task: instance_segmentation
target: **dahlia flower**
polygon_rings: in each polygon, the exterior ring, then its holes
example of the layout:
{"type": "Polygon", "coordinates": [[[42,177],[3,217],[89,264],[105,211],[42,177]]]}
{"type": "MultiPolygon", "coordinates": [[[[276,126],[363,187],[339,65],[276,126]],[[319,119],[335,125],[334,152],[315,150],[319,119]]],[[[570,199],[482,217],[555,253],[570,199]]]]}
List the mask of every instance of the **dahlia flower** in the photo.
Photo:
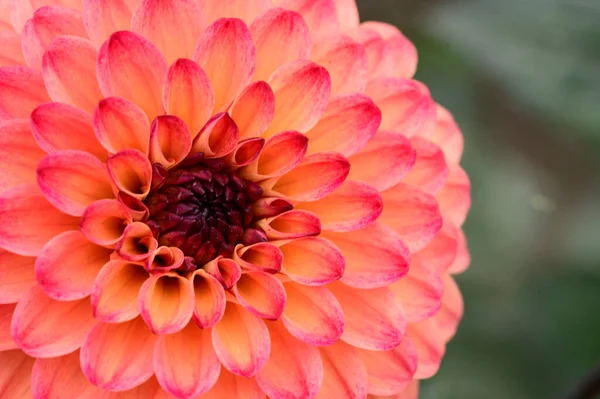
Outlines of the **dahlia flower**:
{"type": "Polygon", "coordinates": [[[354,0],[14,0],[0,5],[0,398],[201,398],[206,399],[417,398],[419,381],[435,374],[463,311],[461,297],[452,275],[466,269],[470,259],[461,227],[469,207],[469,179],[459,165],[464,140],[450,113],[435,103],[425,85],[412,79],[418,59],[414,46],[393,26],[374,22],[360,23],[354,0]]]}

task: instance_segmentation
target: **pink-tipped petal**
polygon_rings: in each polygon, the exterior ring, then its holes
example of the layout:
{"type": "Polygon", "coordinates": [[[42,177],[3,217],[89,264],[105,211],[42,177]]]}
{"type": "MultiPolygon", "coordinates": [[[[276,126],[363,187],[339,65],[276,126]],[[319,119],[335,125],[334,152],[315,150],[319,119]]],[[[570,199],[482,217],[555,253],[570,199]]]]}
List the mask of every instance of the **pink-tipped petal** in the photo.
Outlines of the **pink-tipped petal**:
{"type": "Polygon", "coordinates": [[[318,124],[305,134],[310,139],[308,150],[309,154],[325,151],[336,151],[345,156],[352,155],[364,147],[376,132],[381,121],[381,113],[375,104],[367,97],[361,94],[351,94],[351,95],[334,98],[329,104],[318,124]]]}
{"type": "Polygon", "coordinates": [[[264,137],[269,137],[281,131],[294,130],[305,133],[315,126],[326,109],[331,90],[331,79],[326,69],[312,62],[305,60],[300,60],[282,66],[271,75],[268,82],[273,90],[275,97],[275,109],[273,121],[265,133],[264,137]]]}
{"type": "Polygon", "coordinates": [[[185,256],[182,250],[176,247],[161,246],[156,249],[144,262],[145,269],[151,272],[166,272],[180,268],[185,260],[185,256]]]}
{"type": "Polygon", "coordinates": [[[406,329],[406,322],[403,317],[401,304],[396,299],[394,294],[386,287],[365,290],[352,288],[338,281],[328,286],[339,302],[344,313],[345,325],[341,339],[352,346],[369,350],[388,350],[397,347],[401,341],[406,329]]]}
{"type": "Polygon", "coordinates": [[[448,342],[456,333],[460,321],[464,312],[464,304],[461,292],[454,278],[447,274],[442,276],[444,294],[443,294],[441,306],[439,312],[434,316],[438,329],[438,335],[444,342],[448,342]]]}
{"type": "Polygon", "coordinates": [[[300,163],[305,156],[309,140],[306,135],[295,131],[287,131],[276,134],[268,140],[256,160],[242,171],[242,176],[256,181],[268,178],[280,176],[291,170],[300,163]]]}
{"type": "Polygon", "coordinates": [[[286,200],[276,197],[263,197],[257,201],[252,205],[252,209],[254,216],[258,218],[265,217],[270,217],[278,215],[282,213],[293,209],[294,205],[290,202],[286,200]]]}
{"type": "Polygon", "coordinates": [[[158,242],[153,236],[152,231],[149,226],[142,222],[133,222],[126,227],[123,233],[123,238],[117,245],[117,251],[121,258],[136,262],[141,262],[146,260],[158,249],[158,242]]]}
{"type": "Polygon", "coordinates": [[[230,372],[226,369],[222,367],[219,378],[211,390],[202,396],[202,399],[244,398],[245,399],[264,399],[266,398],[265,394],[258,386],[255,378],[248,378],[236,375],[230,372]]]}
{"type": "Polygon", "coordinates": [[[158,381],[165,390],[179,398],[193,398],[206,392],[217,382],[221,369],[221,365],[212,346],[211,333],[209,329],[201,329],[191,322],[184,329],[173,335],[164,335],[159,337],[156,344],[154,354],[154,367],[158,381]]]}
{"type": "Polygon", "coordinates": [[[210,118],[215,105],[215,101],[212,84],[206,73],[196,62],[188,59],[179,59],[170,66],[163,88],[163,104],[166,111],[169,115],[174,115],[181,118],[188,126],[194,138],[205,124],[210,118]]]}
{"type": "Polygon", "coordinates": [[[461,227],[466,218],[471,205],[471,184],[468,175],[459,165],[451,167],[449,176],[444,187],[436,194],[436,198],[439,204],[441,213],[457,226],[461,227]]]}
{"type": "Polygon", "coordinates": [[[79,219],[62,213],[52,206],[39,191],[36,185],[22,185],[4,192],[0,196],[0,247],[14,253],[25,256],[37,256],[41,251],[44,245],[53,237],[65,231],[77,229],[79,224],[79,219]]]}
{"type": "Polygon", "coordinates": [[[114,32],[129,29],[134,8],[138,1],[134,0],[83,0],[83,19],[86,30],[90,38],[98,47],[114,32]]]}
{"type": "Polygon", "coordinates": [[[238,142],[238,143],[232,152],[226,157],[226,161],[229,166],[236,169],[250,164],[259,156],[265,144],[265,139],[258,137],[253,137],[238,142]]]}
{"type": "Polygon", "coordinates": [[[323,230],[332,231],[350,231],[362,229],[376,220],[382,212],[383,206],[383,201],[378,191],[367,184],[360,182],[347,180],[336,190],[326,197],[314,202],[301,203],[296,207],[312,212],[318,216],[323,230]]]}
{"type": "Polygon", "coordinates": [[[14,32],[6,31],[2,31],[0,28],[0,46],[3,50],[0,54],[0,67],[22,65],[26,63],[21,48],[21,36],[14,32]]]}
{"type": "Polygon", "coordinates": [[[370,394],[381,395],[391,395],[396,394],[404,390],[412,380],[417,367],[417,354],[414,346],[408,338],[404,337],[400,345],[393,349],[386,351],[374,351],[359,349],[360,358],[366,369],[368,378],[368,390],[370,394]]]}
{"type": "Polygon", "coordinates": [[[125,98],[140,106],[147,116],[152,119],[162,113],[162,84],[167,72],[167,64],[162,54],[153,44],[143,37],[128,31],[121,31],[113,34],[102,46],[99,51],[97,70],[100,87],[104,96],[116,96],[125,98]]]}
{"type": "Polygon", "coordinates": [[[204,271],[212,276],[226,289],[231,289],[241,276],[241,269],[239,264],[232,259],[226,258],[219,256],[202,267],[204,271]]]}
{"type": "Polygon", "coordinates": [[[265,81],[259,81],[248,85],[235,101],[231,109],[230,113],[232,117],[239,129],[241,138],[247,138],[259,136],[268,128],[273,118],[275,110],[275,96],[270,86],[265,81]]]}
{"type": "Polygon", "coordinates": [[[42,149],[48,153],[52,153],[64,150],[79,150],[87,152],[94,155],[104,162],[107,158],[107,152],[98,141],[94,133],[92,125],[92,117],[86,112],[76,107],[66,104],[53,102],[40,105],[32,112],[30,120],[33,135],[37,143],[42,149]]]}
{"type": "Polygon", "coordinates": [[[243,272],[240,278],[234,286],[232,290],[238,301],[245,309],[258,316],[268,319],[274,320],[279,318],[283,312],[286,302],[286,292],[280,280],[271,274],[259,271],[243,272]]]}
{"type": "Polygon", "coordinates": [[[281,322],[275,321],[268,324],[271,341],[271,353],[268,361],[262,369],[257,373],[256,378],[258,385],[269,397],[291,399],[313,399],[319,391],[323,380],[323,366],[318,349],[298,340],[287,331],[281,322]]]}
{"type": "Polygon", "coordinates": [[[248,24],[254,20],[259,15],[271,7],[271,0],[255,0],[251,1],[245,0],[205,0],[201,2],[203,12],[207,16],[209,23],[223,17],[233,17],[241,19],[248,24]]]}
{"type": "Polygon", "coordinates": [[[337,18],[337,11],[333,0],[273,0],[274,5],[294,10],[301,14],[310,29],[311,36],[314,43],[321,41],[339,32],[340,28],[337,18]]]}
{"type": "Polygon", "coordinates": [[[11,304],[17,302],[28,290],[32,286],[36,283],[34,268],[36,258],[32,257],[26,257],[14,254],[10,252],[0,249],[0,275],[3,277],[0,281],[0,304],[11,304]]]}
{"type": "Polygon", "coordinates": [[[285,286],[287,297],[286,305],[281,320],[289,332],[300,340],[310,345],[317,346],[331,345],[339,339],[344,329],[344,316],[340,304],[332,293],[326,287],[311,287],[289,281],[285,286]]]}
{"type": "Polygon", "coordinates": [[[184,121],[175,116],[169,115],[157,117],[154,121],[151,128],[150,145],[150,161],[154,163],[158,162],[167,168],[172,168],[186,158],[190,151],[192,144],[192,135],[188,127],[184,121]]]}
{"type": "Polygon", "coordinates": [[[414,379],[426,379],[431,377],[436,374],[439,368],[446,349],[445,341],[439,334],[439,328],[434,318],[429,318],[418,323],[410,323],[407,330],[407,336],[414,345],[417,352],[418,362],[417,370],[414,375],[414,379]]]}
{"type": "Polygon", "coordinates": [[[156,275],[151,276],[142,286],[140,290],[139,297],[141,313],[142,317],[153,333],[159,335],[172,334],[181,330],[191,319],[194,309],[194,292],[191,283],[185,278],[174,273],[168,273],[168,274],[156,275]]]}
{"type": "Polygon", "coordinates": [[[393,132],[379,131],[359,153],[355,154],[349,158],[352,167],[348,178],[354,180],[360,180],[376,188],[381,192],[399,183],[406,174],[410,171],[414,164],[416,159],[416,152],[412,147],[409,140],[402,135],[393,132]]]}
{"type": "Polygon", "coordinates": [[[38,257],[35,264],[35,273],[40,287],[50,296],[59,300],[74,300],[84,298],[91,293],[95,278],[101,268],[108,261],[112,251],[96,245],[88,241],[80,231],[76,230],[60,234],[48,242],[38,257]]]}
{"type": "Polygon", "coordinates": [[[2,172],[0,175],[0,190],[3,191],[16,187],[25,183],[35,183],[35,171],[37,164],[45,154],[37,145],[33,139],[29,121],[25,119],[20,120],[9,120],[0,122],[0,169],[2,172]]]}
{"type": "Polygon", "coordinates": [[[146,156],[138,150],[130,149],[120,151],[108,159],[107,164],[109,173],[113,183],[117,189],[141,200],[145,198],[150,191],[152,178],[152,165],[146,156]]]}
{"type": "Polygon", "coordinates": [[[93,318],[88,298],[75,301],[65,302],[55,300],[46,295],[39,286],[33,286],[20,300],[15,310],[12,320],[12,337],[22,350],[33,357],[56,357],[72,352],[80,347],[88,333],[98,322],[93,318]]]}
{"type": "Polygon", "coordinates": [[[263,368],[269,358],[271,350],[271,342],[268,329],[262,319],[246,310],[241,306],[228,301],[224,316],[221,321],[212,328],[212,339],[214,348],[223,366],[233,373],[241,376],[248,377],[254,376],[259,370],[263,368]]]}
{"type": "Polygon", "coordinates": [[[253,244],[253,245],[242,247],[235,251],[234,258],[241,267],[248,270],[258,270],[273,273],[278,272],[281,270],[283,258],[282,251],[276,246],[270,243],[264,242],[253,244]]]}
{"type": "Polygon", "coordinates": [[[384,208],[379,220],[396,231],[403,239],[413,253],[422,249],[432,240],[442,227],[442,218],[437,202],[434,197],[411,185],[400,183],[394,187],[383,192],[382,196],[384,203],[384,208]]]}
{"type": "Polygon", "coordinates": [[[361,93],[366,89],[368,74],[368,63],[367,54],[363,46],[359,43],[346,35],[339,35],[321,43],[317,43],[314,47],[311,56],[312,60],[321,65],[327,66],[332,82],[332,95],[346,95],[352,93],[361,93]]]}
{"type": "Polygon", "coordinates": [[[336,8],[337,16],[340,26],[343,31],[349,31],[354,29],[358,27],[360,22],[358,9],[355,0],[333,0],[336,8]]]}
{"type": "Polygon", "coordinates": [[[59,399],[69,397],[75,397],[78,399],[91,399],[102,397],[103,391],[88,381],[81,371],[79,359],[79,351],[74,352],[64,356],[46,359],[37,359],[32,370],[31,382],[34,398],[55,399],[59,399]]]}
{"type": "Polygon", "coordinates": [[[346,268],[341,281],[348,285],[358,288],[373,288],[382,287],[398,280],[407,273],[410,262],[410,252],[400,236],[391,229],[378,222],[376,222],[360,230],[344,233],[324,232],[323,237],[328,238],[341,249],[346,259],[346,268]]]}
{"type": "Polygon", "coordinates": [[[403,182],[416,186],[430,194],[435,194],[444,186],[448,178],[449,172],[448,166],[446,162],[444,154],[441,148],[427,139],[417,137],[411,138],[411,145],[415,150],[417,155],[415,164],[411,170],[405,177],[403,182]]]}
{"type": "Polygon", "coordinates": [[[413,261],[421,261],[426,263],[428,267],[439,273],[446,272],[455,260],[457,256],[459,248],[459,229],[450,221],[445,219],[441,229],[432,241],[422,250],[413,255],[413,261]]]}
{"type": "Polygon", "coordinates": [[[317,236],[321,231],[321,224],[319,218],[311,212],[303,210],[291,210],[270,218],[262,219],[257,222],[257,226],[262,229],[270,240],[288,239],[297,238],[308,236],[317,236]]]}
{"type": "Polygon", "coordinates": [[[0,67],[0,121],[10,119],[25,118],[29,118],[32,111],[40,104],[51,101],[45,87],[41,72],[24,66],[0,67]]]}
{"type": "Polygon", "coordinates": [[[52,100],[73,105],[91,113],[102,98],[101,92],[96,79],[96,67],[97,51],[94,45],[88,40],[71,36],[61,36],[52,41],[44,54],[42,62],[45,85],[52,100]]]}
{"type": "Polygon", "coordinates": [[[118,259],[115,259],[110,261],[103,266],[95,280],[91,295],[91,301],[94,317],[99,320],[108,323],[120,323],[134,319],[140,314],[138,303],[138,297],[139,291],[145,281],[149,278],[149,274],[145,271],[142,265],[133,263],[118,259]]]}
{"type": "Polygon", "coordinates": [[[299,165],[289,172],[282,176],[269,179],[261,183],[266,195],[280,196],[295,201],[315,201],[325,197],[339,187],[347,177],[350,170],[350,163],[346,158],[339,154],[331,152],[322,152],[305,157],[299,165]],[[311,179],[306,180],[306,176],[311,176],[311,179]]]}
{"type": "Polygon", "coordinates": [[[22,34],[22,46],[23,52],[27,65],[37,69],[41,68],[43,55],[53,39],[63,35],[87,37],[83,22],[81,12],[66,7],[56,6],[45,6],[36,10],[33,16],[25,25],[22,34]]]}
{"type": "Polygon", "coordinates": [[[418,133],[434,128],[436,113],[436,105],[426,88],[418,82],[406,79],[381,78],[370,81],[366,88],[365,93],[372,98],[376,105],[381,109],[383,117],[381,125],[381,130],[393,130],[399,132],[408,137],[411,137],[418,133]]]}
{"type": "Polygon", "coordinates": [[[149,39],[162,53],[169,64],[178,58],[191,58],[196,43],[205,28],[205,23],[200,4],[193,0],[141,0],[138,5],[132,17],[131,24],[131,30],[149,39]]]}
{"type": "Polygon", "coordinates": [[[0,351],[4,351],[18,348],[17,343],[13,339],[11,335],[11,321],[16,305],[17,304],[0,304],[0,351]]]}
{"type": "Polygon", "coordinates": [[[437,123],[432,135],[427,137],[433,142],[440,146],[443,150],[447,161],[452,164],[458,164],[462,156],[464,145],[464,138],[451,113],[439,104],[437,106],[437,123]]]}
{"type": "Polygon", "coordinates": [[[132,222],[132,218],[124,205],[115,200],[101,200],[93,203],[87,207],[81,219],[81,231],[89,240],[99,245],[107,247],[113,247],[123,238],[123,234],[127,225],[132,222]]]}
{"type": "Polygon", "coordinates": [[[467,244],[466,237],[463,230],[458,230],[458,247],[456,256],[454,261],[449,267],[448,271],[453,274],[458,274],[464,272],[468,267],[470,263],[470,256],[467,244]]]}
{"type": "Polygon", "coordinates": [[[221,320],[225,311],[226,303],[225,291],[217,278],[201,269],[193,273],[191,277],[194,293],[195,302],[194,313],[194,319],[196,323],[200,328],[207,329],[212,327],[221,320]]]}
{"type": "Polygon", "coordinates": [[[192,152],[203,152],[205,158],[217,158],[225,156],[233,151],[237,146],[239,139],[239,130],[233,119],[226,113],[219,113],[212,118],[204,127],[194,141],[192,145],[192,152]]]}
{"type": "Polygon", "coordinates": [[[194,55],[194,60],[205,70],[213,85],[215,96],[215,112],[223,111],[230,106],[234,99],[251,80],[255,67],[255,49],[249,29],[241,20],[234,18],[221,18],[208,27],[197,44],[194,55]]]}
{"type": "Polygon", "coordinates": [[[0,368],[0,397],[5,398],[28,398],[32,397],[31,386],[31,370],[36,359],[28,356],[21,350],[0,351],[0,363],[3,367],[0,368]]]}
{"type": "Polygon", "coordinates": [[[344,273],[346,262],[340,249],[330,241],[320,237],[306,237],[285,242],[279,247],[283,255],[283,271],[290,279],[304,285],[316,286],[327,284],[333,281],[340,279],[344,273]]]}
{"type": "Polygon", "coordinates": [[[76,216],[81,216],[88,205],[95,201],[114,197],[111,181],[105,164],[89,153],[81,151],[70,150],[50,154],[41,160],[37,168],[37,181],[40,189],[48,201],[64,213],[76,216]]]}
{"type": "Polygon", "coordinates": [[[95,385],[105,390],[120,391],[133,388],[148,380],[154,372],[153,363],[153,351],[157,337],[153,335],[141,318],[138,318],[128,322],[116,324],[109,324],[99,323],[88,335],[81,349],[80,356],[81,368],[87,379],[95,385]],[[105,355],[110,352],[110,356],[105,355]]]}
{"type": "Polygon", "coordinates": [[[367,375],[366,370],[359,356],[357,348],[351,346],[342,341],[339,341],[334,344],[319,349],[323,363],[324,369],[324,374],[323,385],[317,399],[341,398],[354,399],[363,399],[367,397],[367,375]]]}
{"type": "Polygon", "coordinates": [[[273,8],[260,16],[253,22],[250,28],[256,48],[256,68],[254,76],[254,80],[267,80],[273,72],[282,65],[301,59],[307,59],[310,52],[311,46],[310,32],[302,16],[296,12],[280,8],[273,8]]]}

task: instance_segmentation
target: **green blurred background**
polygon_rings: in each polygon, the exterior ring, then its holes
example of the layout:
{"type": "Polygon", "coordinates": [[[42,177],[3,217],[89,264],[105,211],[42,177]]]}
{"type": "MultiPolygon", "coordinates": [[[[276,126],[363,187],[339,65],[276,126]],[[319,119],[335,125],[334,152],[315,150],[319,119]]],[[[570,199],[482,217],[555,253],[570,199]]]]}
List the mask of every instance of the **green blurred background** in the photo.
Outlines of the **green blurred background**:
{"type": "Polygon", "coordinates": [[[472,255],[471,269],[457,278],[466,299],[465,316],[455,339],[449,345],[439,374],[422,386],[423,399],[515,399],[562,398],[600,361],[600,0],[358,0],[362,20],[382,20],[398,26],[418,47],[420,58],[417,79],[426,83],[437,100],[451,110],[465,135],[466,147],[462,163],[472,179],[473,206],[465,227],[472,255]]]}

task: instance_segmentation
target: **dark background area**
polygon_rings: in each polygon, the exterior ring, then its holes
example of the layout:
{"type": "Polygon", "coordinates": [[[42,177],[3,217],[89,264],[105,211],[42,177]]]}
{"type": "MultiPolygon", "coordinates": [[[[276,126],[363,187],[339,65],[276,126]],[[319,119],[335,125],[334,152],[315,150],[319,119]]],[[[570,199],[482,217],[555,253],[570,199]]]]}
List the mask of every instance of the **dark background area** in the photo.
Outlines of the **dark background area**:
{"type": "Polygon", "coordinates": [[[465,315],[455,339],[450,343],[439,374],[423,384],[422,399],[514,399],[563,398],[600,360],[600,0],[358,0],[362,20],[380,20],[396,25],[416,44],[420,57],[417,79],[427,84],[436,100],[451,110],[464,133],[466,145],[462,163],[472,179],[473,206],[465,227],[472,255],[471,269],[457,278],[466,300],[465,315]]]}

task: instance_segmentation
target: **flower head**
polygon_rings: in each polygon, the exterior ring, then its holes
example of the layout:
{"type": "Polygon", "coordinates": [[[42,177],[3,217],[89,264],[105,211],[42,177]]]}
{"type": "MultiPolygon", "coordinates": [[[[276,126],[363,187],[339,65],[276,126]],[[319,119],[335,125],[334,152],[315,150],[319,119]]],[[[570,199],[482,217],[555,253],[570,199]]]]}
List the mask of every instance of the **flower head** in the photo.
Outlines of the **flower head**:
{"type": "Polygon", "coordinates": [[[451,275],[465,269],[470,261],[461,227],[469,207],[469,180],[459,165],[463,138],[450,113],[435,103],[425,85],[412,79],[417,61],[415,47],[394,27],[380,23],[359,23],[354,0],[13,0],[11,7],[0,6],[0,168],[0,398],[287,398],[415,398],[419,380],[434,375],[462,313],[462,299],[451,275]]]}

